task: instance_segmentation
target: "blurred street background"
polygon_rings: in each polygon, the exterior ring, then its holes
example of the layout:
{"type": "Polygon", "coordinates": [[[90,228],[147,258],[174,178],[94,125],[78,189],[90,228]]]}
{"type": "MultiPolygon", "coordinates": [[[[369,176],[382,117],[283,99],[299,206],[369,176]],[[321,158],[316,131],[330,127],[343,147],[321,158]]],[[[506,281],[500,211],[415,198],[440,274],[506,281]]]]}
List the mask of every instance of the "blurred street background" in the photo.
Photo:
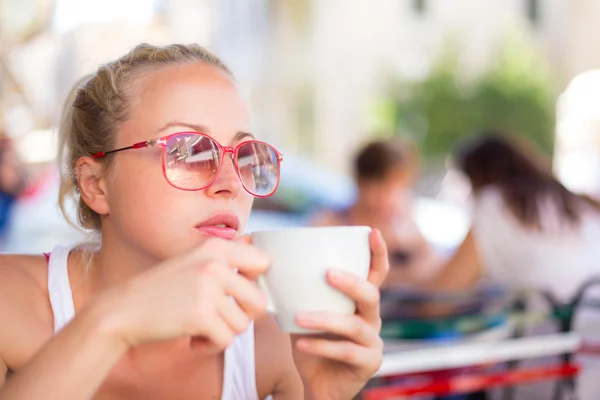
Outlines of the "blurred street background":
{"type": "Polygon", "coordinates": [[[506,128],[531,138],[553,157],[555,170],[569,188],[596,194],[600,183],[597,98],[600,86],[600,52],[595,38],[600,36],[600,3],[594,0],[379,0],[375,2],[351,2],[340,0],[128,0],[1,0],[0,5],[0,127],[11,140],[26,171],[25,190],[14,203],[7,217],[2,249],[12,251],[40,252],[63,238],[69,240],[79,234],[64,224],[56,208],[56,177],[52,169],[56,153],[56,132],[61,106],[74,81],[100,64],[125,52],[137,43],[198,42],[216,52],[231,66],[252,108],[254,130],[260,137],[279,146],[286,156],[283,183],[277,198],[258,203],[251,227],[305,224],[306,216],[317,207],[344,206],[355,192],[350,176],[351,156],[369,139],[397,135],[416,145],[422,154],[420,178],[416,187],[415,218],[424,235],[441,246],[455,246],[466,232],[468,214],[464,208],[468,188],[448,169],[447,156],[460,139],[484,127],[506,128]]]}
{"type": "MultiPolygon", "coordinates": [[[[400,250],[390,254],[399,265],[410,264],[422,256],[432,268],[421,267],[410,280],[400,271],[395,281],[420,284],[434,276],[462,243],[469,244],[471,228],[489,226],[475,231],[480,246],[480,269],[509,289],[549,290],[570,297],[587,276],[600,276],[595,240],[600,234],[600,214],[582,214],[580,247],[562,248],[523,221],[506,229],[506,210],[473,208],[475,178],[452,156],[466,141],[489,129],[510,132],[537,148],[550,162],[562,195],[579,194],[600,199],[600,40],[600,0],[587,0],[49,0],[0,0],[0,252],[41,253],[60,243],[84,240],[88,234],[66,224],[58,208],[57,131],[62,105],[74,82],[101,64],[121,56],[138,43],[198,43],[212,50],[230,66],[250,106],[255,136],[274,145],[284,154],[280,188],[274,197],[256,200],[247,230],[308,225],[318,220],[324,224],[352,224],[373,215],[373,226],[386,219],[386,212],[411,223],[389,226],[400,250]],[[360,192],[359,152],[374,141],[396,140],[411,148],[397,151],[398,162],[382,167],[381,192],[370,212],[360,192]],[[383,197],[388,193],[392,203],[384,213],[383,197]],[[330,215],[319,214],[324,210],[335,211],[330,215]]],[[[595,361],[587,361],[581,399],[600,399],[600,385],[592,376],[600,371],[597,354],[595,361]]],[[[413,311],[404,297],[392,305],[395,319],[413,311]]],[[[551,389],[538,387],[519,399],[551,399],[551,389]]],[[[534,170],[545,182],[533,179],[527,187],[539,185],[541,193],[555,181],[534,170]]],[[[512,203],[512,217],[527,216],[527,205],[512,203]]],[[[540,207],[538,225],[557,216],[540,207]]],[[[371,160],[387,157],[385,146],[371,154],[371,160]]],[[[594,330],[600,344],[600,324],[596,316],[594,330]]],[[[559,209],[560,224],[572,216],[559,209]]],[[[518,156],[514,154],[498,162],[508,165],[518,156]]],[[[451,267],[469,262],[459,256],[451,267]]]]}

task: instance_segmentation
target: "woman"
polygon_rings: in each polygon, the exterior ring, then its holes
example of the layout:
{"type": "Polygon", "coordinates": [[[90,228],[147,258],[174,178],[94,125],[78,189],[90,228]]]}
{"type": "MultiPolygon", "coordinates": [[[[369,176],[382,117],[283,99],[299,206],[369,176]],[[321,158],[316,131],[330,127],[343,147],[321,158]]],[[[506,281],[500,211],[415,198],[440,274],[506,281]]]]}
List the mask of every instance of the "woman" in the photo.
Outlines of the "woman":
{"type": "MultiPolygon", "coordinates": [[[[550,164],[531,148],[513,140],[505,133],[495,130],[482,132],[475,139],[460,148],[455,157],[456,164],[470,181],[473,200],[472,228],[455,254],[429,288],[436,291],[467,292],[484,276],[505,287],[517,291],[549,291],[558,301],[565,302],[571,300],[581,286],[592,278],[600,276],[600,247],[597,243],[600,236],[600,206],[596,201],[570,192],[553,176],[550,164]]],[[[577,311],[574,328],[588,339],[600,336],[599,311],[584,309],[577,311]]],[[[582,359],[585,367],[579,378],[580,397],[584,399],[596,399],[600,394],[596,386],[597,364],[591,368],[590,359],[582,359]]],[[[529,303],[530,311],[548,313],[548,306],[541,303],[539,297],[533,297],[529,303]]],[[[425,310],[427,314],[446,314],[449,307],[436,306],[425,310]]],[[[588,293],[588,297],[598,295],[596,291],[588,293]]],[[[472,396],[485,396],[480,392],[472,396]]]]}
{"type": "Polygon", "coordinates": [[[435,273],[440,262],[437,256],[421,234],[412,216],[412,188],[417,175],[417,163],[415,154],[408,145],[396,139],[372,141],[360,150],[354,161],[354,174],[357,187],[357,198],[353,205],[347,209],[339,211],[325,211],[315,217],[313,224],[322,226],[337,225],[365,225],[381,230],[388,246],[391,269],[383,288],[394,288],[426,283],[435,273]]]}
{"type": "Polygon", "coordinates": [[[280,154],[269,145],[256,141],[250,132],[246,106],[226,65],[199,45],[173,45],[162,47],[140,45],[122,58],[104,65],[78,85],[66,106],[61,129],[62,164],[61,205],[69,195],[77,201],[79,224],[101,236],[100,246],[56,247],[47,259],[43,256],[3,256],[0,265],[0,372],[1,400],[36,399],[262,399],[272,394],[274,399],[351,399],[378,368],[382,358],[377,290],[387,269],[385,244],[377,231],[371,235],[372,265],[368,282],[334,272],[328,275],[329,283],[358,302],[356,316],[309,314],[297,316],[300,325],[325,331],[342,339],[332,340],[322,337],[291,338],[279,332],[273,319],[265,313],[266,300],[252,281],[268,269],[269,259],[241,236],[255,196],[270,196],[278,186],[280,154]]]}
{"type": "Polygon", "coordinates": [[[552,174],[550,165],[531,151],[527,151],[501,132],[491,131],[481,133],[479,138],[460,149],[456,157],[457,166],[467,177],[471,183],[473,199],[473,213],[472,228],[455,255],[442,272],[433,286],[441,290],[459,290],[470,288],[484,274],[501,284],[514,289],[526,289],[549,290],[560,300],[568,300],[587,279],[600,273],[600,247],[596,245],[600,232],[600,204],[590,199],[570,192],[552,174]]]}

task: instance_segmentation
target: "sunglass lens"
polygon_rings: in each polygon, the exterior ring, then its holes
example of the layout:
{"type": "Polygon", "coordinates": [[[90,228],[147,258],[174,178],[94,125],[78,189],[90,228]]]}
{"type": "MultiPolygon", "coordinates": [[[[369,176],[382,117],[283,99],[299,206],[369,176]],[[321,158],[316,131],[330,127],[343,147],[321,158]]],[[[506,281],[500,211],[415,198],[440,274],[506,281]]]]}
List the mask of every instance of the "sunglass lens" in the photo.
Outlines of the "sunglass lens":
{"type": "Polygon", "coordinates": [[[172,137],[168,142],[165,151],[165,175],[168,181],[175,187],[186,190],[194,190],[206,187],[213,179],[219,167],[219,147],[212,139],[206,136],[195,134],[183,134],[172,137]]]}
{"type": "Polygon", "coordinates": [[[277,188],[279,182],[280,172],[280,166],[278,154],[275,149],[265,143],[254,141],[249,141],[241,145],[239,149],[237,162],[242,182],[247,191],[256,196],[265,197],[273,194],[277,188]]]}

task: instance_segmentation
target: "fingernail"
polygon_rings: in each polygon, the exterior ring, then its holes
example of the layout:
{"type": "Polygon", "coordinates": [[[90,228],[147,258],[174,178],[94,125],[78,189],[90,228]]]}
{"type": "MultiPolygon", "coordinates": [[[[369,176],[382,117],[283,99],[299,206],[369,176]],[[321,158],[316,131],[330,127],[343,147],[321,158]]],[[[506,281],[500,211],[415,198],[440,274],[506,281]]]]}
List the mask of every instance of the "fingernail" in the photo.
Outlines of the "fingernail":
{"type": "Polygon", "coordinates": [[[310,342],[306,339],[300,339],[296,341],[296,346],[301,349],[306,349],[310,346],[310,342]]]}

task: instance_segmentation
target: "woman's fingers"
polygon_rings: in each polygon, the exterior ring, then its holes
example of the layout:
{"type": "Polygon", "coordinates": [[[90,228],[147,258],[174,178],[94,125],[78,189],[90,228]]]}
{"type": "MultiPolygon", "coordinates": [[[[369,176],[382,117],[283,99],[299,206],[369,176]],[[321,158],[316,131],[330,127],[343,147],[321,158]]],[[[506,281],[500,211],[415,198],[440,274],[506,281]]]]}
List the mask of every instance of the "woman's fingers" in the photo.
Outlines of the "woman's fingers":
{"type": "Polygon", "coordinates": [[[224,298],[221,305],[219,312],[221,317],[229,326],[233,330],[235,334],[241,334],[247,329],[250,324],[251,320],[249,316],[243,311],[233,298],[224,298]]]}
{"type": "Polygon", "coordinates": [[[304,328],[312,329],[325,332],[336,336],[340,336],[350,340],[360,345],[367,346],[371,346],[379,341],[378,331],[376,330],[358,315],[345,315],[333,313],[315,312],[313,313],[304,313],[297,316],[297,323],[304,328]]]}
{"type": "Polygon", "coordinates": [[[198,261],[206,260],[208,254],[210,259],[228,264],[229,268],[236,269],[251,280],[266,272],[270,264],[270,258],[265,252],[249,244],[247,239],[236,241],[228,241],[220,239],[212,238],[207,240],[203,246],[199,248],[193,255],[198,261]]]}
{"type": "Polygon", "coordinates": [[[379,330],[380,318],[380,293],[378,289],[374,284],[364,280],[353,274],[338,270],[333,269],[328,272],[328,278],[330,285],[345,294],[357,303],[357,314],[374,326],[379,330]]]}
{"type": "Polygon", "coordinates": [[[319,338],[301,338],[296,341],[296,347],[300,350],[307,353],[337,361],[363,369],[371,369],[374,373],[381,364],[382,358],[382,343],[374,347],[369,347],[361,346],[350,341],[342,340],[338,341],[319,338]]]}
{"type": "Polygon", "coordinates": [[[386,244],[380,231],[374,228],[369,237],[369,241],[371,249],[371,263],[369,275],[367,280],[378,288],[381,286],[388,272],[389,268],[388,252],[386,244]]]}
{"type": "Polygon", "coordinates": [[[206,337],[211,344],[213,349],[220,352],[232,344],[236,334],[225,320],[218,314],[216,314],[204,321],[204,332],[201,334],[206,337]]]}
{"type": "Polygon", "coordinates": [[[232,270],[225,269],[221,271],[223,275],[222,282],[226,295],[231,296],[236,300],[239,305],[246,313],[252,319],[261,314],[266,310],[267,304],[266,294],[262,293],[255,283],[248,280],[248,279],[232,270]]]}

